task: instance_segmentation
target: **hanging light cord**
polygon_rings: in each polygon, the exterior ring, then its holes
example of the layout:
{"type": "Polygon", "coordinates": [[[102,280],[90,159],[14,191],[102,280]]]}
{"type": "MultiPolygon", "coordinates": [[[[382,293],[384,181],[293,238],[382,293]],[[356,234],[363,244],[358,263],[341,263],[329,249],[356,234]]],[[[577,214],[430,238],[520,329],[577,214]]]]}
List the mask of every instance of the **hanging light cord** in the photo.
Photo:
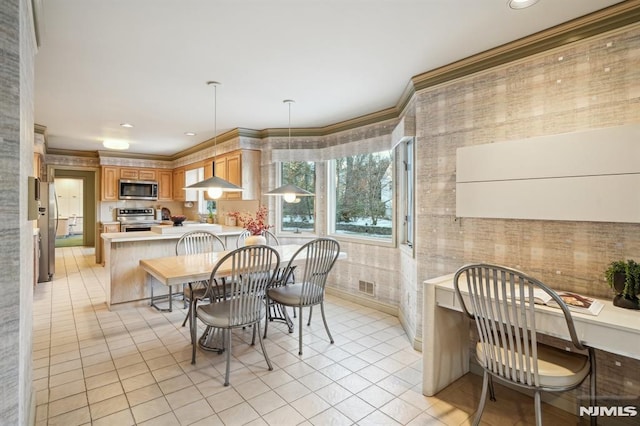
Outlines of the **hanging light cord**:
{"type": "Polygon", "coordinates": [[[217,155],[217,87],[220,83],[216,81],[209,81],[208,80],[207,85],[213,85],[214,89],[214,162],[217,155]]]}

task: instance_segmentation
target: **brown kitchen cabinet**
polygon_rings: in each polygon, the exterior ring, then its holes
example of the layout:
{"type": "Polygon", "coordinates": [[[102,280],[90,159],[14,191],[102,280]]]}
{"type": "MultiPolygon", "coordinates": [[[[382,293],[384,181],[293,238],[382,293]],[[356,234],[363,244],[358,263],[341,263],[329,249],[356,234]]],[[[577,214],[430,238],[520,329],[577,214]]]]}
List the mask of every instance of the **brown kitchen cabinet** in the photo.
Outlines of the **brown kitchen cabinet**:
{"type": "Polygon", "coordinates": [[[120,170],[118,167],[108,166],[103,166],[101,169],[101,201],[118,201],[118,182],[120,174],[120,170]]]}
{"type": "Polygon", "coordinates": [[[120,168],[120,178],[123,179],[138,180],[153,181],[157,181],[157,173],[155,169],[150,169],[124,168],[120,168]]]}
{"type": "MultiPolygon", "coordinates": [[[[205,179],[212,176],[214,168],[215,170],[215,175],[243,188],[243,192],[225,192],[221,198],[227,200],[256,199],[260,199],[260,151],[250,150],[237,150],[218,156],[214,159],[209,160],[205,166],[205,179]]],[[[205,198],[210,199],[208,198],[205,192],[205,198]]]]}
{"type": "Polygon", "coordinates": [[[120,224],[116,222],[103,223],[98,223],[97,232],[98,234],[96,239],[95,248],[96,263],[104,266],[105,264],[103,257],[104,242],[100,235],[103,233],[107,233],[120,232],[120,224]]]}
{"type": "Polygon", "coordinates": [[[173,178],[173,201],[185,201],[185,193],[184,189],[185,183],[185,167],[179,168],[173,170],[172,180],[173,178]]]}
{"type": "Polygon", "coordinates": [[[157,169],[158,185],[158,201],[173,201],[173,171],[168,169],[157,169]]]}

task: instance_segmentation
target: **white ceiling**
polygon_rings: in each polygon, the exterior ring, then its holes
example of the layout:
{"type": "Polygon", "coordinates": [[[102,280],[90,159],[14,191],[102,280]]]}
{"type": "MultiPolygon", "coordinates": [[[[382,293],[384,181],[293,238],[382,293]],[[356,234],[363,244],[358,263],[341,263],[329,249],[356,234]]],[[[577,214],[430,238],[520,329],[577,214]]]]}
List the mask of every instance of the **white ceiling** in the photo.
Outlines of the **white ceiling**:
{"type": "Polygon", "coordinates": [[[288,111],[283,99],[294,99],[291,116],[292,127],[321,127],[395,106],[413,76],[619,2],[615,0],[543,0],[529,9],[514,11],[507,7],[507,0],[47,0],[42,2],[41,45],[36,57],[35,96],[35,123],[46,126],[49,148],[101,151],[103,138],[128,139],[133,153],[171,155],[214,136],[213,88],[204,84],[211,79],[222,83],[217,90],[217,134],[237,127],[257,129],[288,127],[288,111]],[[121,128],[123,122],[133,123],[135,128],[121,128]],[[187,131],[197,132],[197,136],[184,136],[187,131]]]}

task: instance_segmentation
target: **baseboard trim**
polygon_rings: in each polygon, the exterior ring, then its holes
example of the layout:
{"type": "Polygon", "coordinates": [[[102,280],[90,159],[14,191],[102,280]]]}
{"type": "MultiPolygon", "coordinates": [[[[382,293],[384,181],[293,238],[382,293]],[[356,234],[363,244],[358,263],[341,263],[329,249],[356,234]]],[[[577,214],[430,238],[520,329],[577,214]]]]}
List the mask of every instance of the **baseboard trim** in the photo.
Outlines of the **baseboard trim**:
{"type": "Polygon", "coordinates": [[[398,309],[398,317],[400,322],[412,345],[413,349],[417,351],[422,352],[422,339],[416,337],[416,335],[411,328],[404,314],[404,311],[398,309]]]}
{"type": "Polygon", "coordinates": [[[30,394],[28,421],[27,425],[34,426],[36,423],[36,392],[34,388],[32,386],[30,394]]]}
{"type": "Polygon", "coordinates": [[[325,290],[327,294],[338,297],[342,299],[383,312],[396,317],[399,319],[401,325],[415,350],[422,352],[422,338],[416,338],[415,334],[412,332],[406,319],[402,312],[399,310],[397,306],[388,304],[366,297],[353,294],[331,287],[326,287],[325,290]]]}
{"type": "Polygon", "coordinates": [[[396,306],[377,301],[368,297],[360,296],[337,289],[336,288],[326,287],[325,290],[327,294],[365,306],[397,317],[398,315],[398,309],[396,306]]]}

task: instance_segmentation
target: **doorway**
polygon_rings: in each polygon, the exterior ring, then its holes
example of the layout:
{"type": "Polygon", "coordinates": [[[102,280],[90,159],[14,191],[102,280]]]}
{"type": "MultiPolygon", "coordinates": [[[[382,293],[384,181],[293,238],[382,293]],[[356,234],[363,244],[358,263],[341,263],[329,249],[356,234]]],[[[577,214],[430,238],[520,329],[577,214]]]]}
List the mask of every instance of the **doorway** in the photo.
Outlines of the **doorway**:
{"type": "Polygon", "coordinates": [[[96,171],[90,170],[75,170],[55,168],[53,172],[57,203],[58,221],[56,236],[56,247],[85,246],[91,247],[95,245],[96,201],[96,171]]]}
{"type": "Polygon", "coordinates": [[[83,246],[84,242],[83,224],[84,220],[83,194],[84,182],[84,178],[64,178],[56,177],[54,181],[55,188],[57,213],[56,218],[56,231],[55,246],[60,247],[83,246]]]}

